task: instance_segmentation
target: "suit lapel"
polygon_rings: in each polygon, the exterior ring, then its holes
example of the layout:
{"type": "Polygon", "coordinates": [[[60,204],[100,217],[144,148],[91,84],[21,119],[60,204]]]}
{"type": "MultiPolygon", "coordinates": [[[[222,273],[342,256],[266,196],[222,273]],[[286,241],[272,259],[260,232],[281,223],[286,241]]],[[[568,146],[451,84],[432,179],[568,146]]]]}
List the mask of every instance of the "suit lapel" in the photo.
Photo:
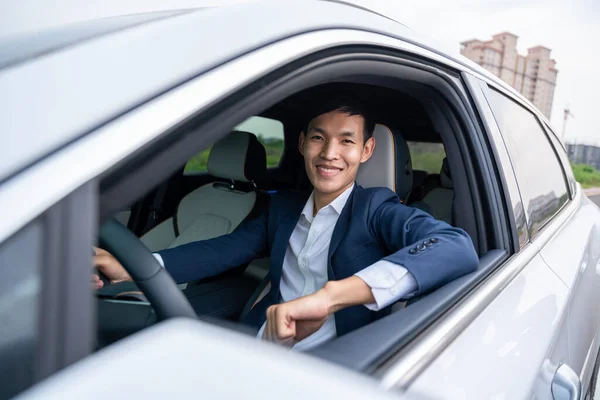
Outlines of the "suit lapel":
{"type": "Polygon", "coordinates": [[[328,254],[328,274],[329,280],[335,280],[333,269],[331,263],[331,259],[345,235],[347,231],[352,211],[354,196],[357,189],[357,186],[355,182],[354,188],[339,217],[333,232],[330,243],[328,254]]]}

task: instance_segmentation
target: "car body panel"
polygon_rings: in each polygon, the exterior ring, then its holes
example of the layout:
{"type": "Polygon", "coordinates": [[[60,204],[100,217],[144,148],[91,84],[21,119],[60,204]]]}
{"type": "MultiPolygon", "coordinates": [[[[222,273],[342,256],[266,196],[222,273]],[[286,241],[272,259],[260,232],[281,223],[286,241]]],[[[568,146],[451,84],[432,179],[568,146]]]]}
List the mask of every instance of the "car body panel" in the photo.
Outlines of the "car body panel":
{"type": "Polygon", "coordinates": [[[323,361],[271,344],[259,341],[252,337],[201,322],[183,319],[171,319],[124,339],[64,370],[20,395],[17,399],[98,399],[131,397],[133,388],[136,398],[188,398],[197,396],[213,399],[270,399],[274,398],[299,399],[313,399],[350,398],[427,400],[425,397],[387,393],[374,380],[323,361]],[[278,376],[274,380],[274,370],[278,376]],[[216,380],[215,371],[219,374],[216,380]]]}
{"type": "Polygon", "coordinates": [[[457,400],[466,399],[524,399],[528,397],[537,378],[537,368],[543,364],[547,351],[554,339],[554,334],[561,321],[568,289],[549,268],[538,253],[521,272],[463,332],[409,387],[408,393],[426,393],[432,397],[457,400]]]}
{"type": "MultiPolygon", "coordinates": [[[[557,343],[554,349],[550,348],[547,359],[540,370],[539,381],[536,385],[537,398],[544,398],[548,394],[546,390],[557,368],[563,363],[567,363],[580,377],[585,393],[598,352],[598,342],[597,338],[599,313],[598,308],[598,278],[595,268],[585,268],[587,263],[597,266],[598,260],[594,256],[599,239],[597,235],[599,211],[585,196],[581,196],[581,188],[577,185],[570,185],[573,213],[563,210],[550,225],[559,228],[542,230],[534,240],[541,248],[541,257],[569,289],[569,294],[566,300],[567,310],[559,326],[557,343]],[[581,312],[587,308],[589,312],[581,312]],[[588,275],[583,279],[582,274],[588,275]]],[[[568,159],[559,156],[568,181],[573,180],[568,159]]],[[[495,121],[485,98],[480,98],[480,106],[488,112],[487,119],[495,121]]],[[[519,215],[523,221],[520,225],[524,226],[524,211],[519,203],[519,210],[514,212],[516,220],[519,215]]],[[[565,155],[561,148],[555,146],[562,146],[558,140],[551,140],[559,155],[565,155]]],[[[496,150],[500,151],[504,146],[501,139],[496,141],[496,150]]],[[[520,199],[519,192],[511,188],[511,197],[516,197],[520,199]]],[[[499,131],[496,124],[488,124],[492,131],[499,131]]],[[[480,82],[480,87],[487,91],[487,84],[480,82]]],[[[527,240],[527,235],[520,236],[520,241],[527,240]]],[[[505,160],[503,164],[510,165],[505,160]]]]}
{"type": "Polygon", "coordinates": [[[190,10],[174,10],[176,11],[155,12],[139,14],[133,14],[109,18],[102,18],[94,20],[80,22],[29,33],[23,33],[8,37],[0,38],[0,69],[26,62],[49,53],[82,43],[87,40],[96,38],[103,35],[116,32],[156,20],[192,11],[190,10]]]}
{"type": "Polygon", "coordinates": [[[598,352],[598,342],[596,338],[600,325],[600,264],[600,226],[598,222],[600,215],[599,208],[584,196],[578,210],[545,245],[541,252],[542,257],[549,266],[569,289],[568,320],[569,354],[568,364],[580,377],[585,389],[598,352]]]}
{"type": "Polygon", "coordinates": [[[585,394],[588,387],[598,351],[598,302],[597,298],[598,248],[598,225],[600,221],[599,209],[582,195],[582,191],[579,187],[572,201],[542,230],[538,236],[507,264],[524,257],[526,252],[536,252],[534,259],[528,261],[520,273],[455,341],[446,348],[408,387],[409,393],[424,393],[427,387],[436,389],[427,393],[434,397],[458,399],[493,398],[520,398],[552,399],[551,386],[555,372],[561,364],[566,364],[579,374],[585,394]],[[477,373],[473,365],[485,365],[478,376],[463,373],[468,370],[477,373]],[[537,297],[537,301],[525,300],[525,295],[537,297]],[[443,376],[444,386],[438,381],[443,376]],[[484,346],[486,338],[491,342],[484,346]],[[470,351],[474,346],[478,352],[470,351]]]}

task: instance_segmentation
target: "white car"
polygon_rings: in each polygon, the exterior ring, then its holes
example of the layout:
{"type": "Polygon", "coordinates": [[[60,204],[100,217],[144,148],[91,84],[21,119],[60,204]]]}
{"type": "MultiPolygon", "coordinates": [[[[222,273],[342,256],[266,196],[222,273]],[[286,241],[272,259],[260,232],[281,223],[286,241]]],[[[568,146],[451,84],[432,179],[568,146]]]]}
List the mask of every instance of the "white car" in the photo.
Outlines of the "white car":
{"type": "MultiPolygon", "coordinates": [[[[3,41],[0,45],[0,203],[0,396],[33,399],[236,397],[263,399],[315,398],[484,399],[581,399],[592,397],[598,365],[600,308],[600,210],[584,196],[573,176],[564,148],[546,118],[516,91],[474,63],[426,41],[406,26],[370,11],[343,4],[316,1],[272,3],[154,13],[91,21],[3,41]],[[305,106],[340,88],[368,97],[375,111],[377,151],[360,170],[359,183],[364,186],[389,186],[409,206],[418,207],[467,231],[481,259],[478,270],[417,299],[395,305],[393,314],[303,354],[257,340],[236,323],[247,304],[198,317],[188,300],[217,301],[228,293],[196,293],[196,281],[181,290],[151,255],[151,251],[227,233],[264,206],[273,191],[307,186],[296,140],[305,123],[305,106]],[[260,178],[247,183],[226,171],[215,175],[207,171],[208,148],[236,128],[255,134],[266,150],[267,170],[260,178]],[[111,248],[135,279],[138,287],[113,285],[95,293],[90,286],[93,245],[111,248]]],[[[249,298],[265,281],[264,258],[213,280],[228,279],[249,298]]],[[[223,146],[212,159],[255,169],[246,151],[223,146]]]]}

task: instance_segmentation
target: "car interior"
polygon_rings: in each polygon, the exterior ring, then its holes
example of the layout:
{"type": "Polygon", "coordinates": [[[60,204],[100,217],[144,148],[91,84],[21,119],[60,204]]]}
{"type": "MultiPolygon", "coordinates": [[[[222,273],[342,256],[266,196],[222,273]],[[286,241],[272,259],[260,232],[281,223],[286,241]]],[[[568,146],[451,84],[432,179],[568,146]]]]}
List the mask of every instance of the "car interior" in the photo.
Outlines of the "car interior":
{"type": "MultiPolygon", "coordinates": [[[[364,187],[383,186],[393,190],[405,205],[422,209],[436,218],[468,231],[482,260],[482,270],[426,297],[434,300],[424,301],[422,297],[394,304],[392,317],[410,308],[432,320],[446,310],[484,275],[491,265],[497,263],[502,256],[489,251],[491,247],[477,222],[477,213],[472,186],[468,182],[465,161],[452,127],[444,116],[430,104],[433,91],[408,82],[402,88],[359,82],[324,83],[294,93],[259,113],[247,116],[243,123],[229,128],[229,133],[215,142],[208,150],[206,145],[195,156],[181,162],[178,170],[153,189],[112,215],[138,237],[151,252],[230,233],[244,220],[255,218],[268,206],[270,197],[278,191],[290,189],[311,189],[298,148],[298,137],[308,124],[305,105],[338,90],[350,91],[367,100],[376,126],[374,133],[376,148],[372,158],[360,167],[357,183],[364,187]]],[[[231,291],[242,292],[246,300],[233,307],[226,307],[211,315],[198,315],[199,319],[249,333],[239,322],[267,283],[268,259],[258,259],[214,277],[179,286],[187,298],[196,301],[218,302],[231,291]],[[227,289],[211,289],[210,282],[230,281],[227,289]]],[[[98,348],[102,347],[155,323],[159,319],[142,292],[132,281],[106,286],[98,291],[98,348]]],[[[363,345],[349,361],[346,349],[356,341],[362,342],[378,328],[367,326],[359,330],[363,333],[346,335],[309,353],[360,370],[368,370],[381,354],[363,345]]],[[[403,323],[403,339],[390,338],[387,349],[403,345],[427,324],[411,317],[410,323],[403,323]]],[[[372,324],[385,328],[385,324],[398,324],[398,320],[389,317],[372,324]]]]}

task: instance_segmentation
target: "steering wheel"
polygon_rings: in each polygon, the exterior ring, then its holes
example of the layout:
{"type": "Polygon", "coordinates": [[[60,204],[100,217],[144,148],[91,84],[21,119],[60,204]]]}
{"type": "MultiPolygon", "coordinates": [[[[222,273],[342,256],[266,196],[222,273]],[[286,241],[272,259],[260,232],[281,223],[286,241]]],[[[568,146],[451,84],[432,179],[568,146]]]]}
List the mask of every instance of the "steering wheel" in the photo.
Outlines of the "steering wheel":
{"type": "Polygon", "coordinates": [[[198,318],[189,302],[167,271],[161,266],[153,255],[139,239],[123,225],[114,219],[110,219],[100,227],[99,236],[99,245],[118,259],[144,294],[154,309],[160,320],[177,317],[198,318]]]}

